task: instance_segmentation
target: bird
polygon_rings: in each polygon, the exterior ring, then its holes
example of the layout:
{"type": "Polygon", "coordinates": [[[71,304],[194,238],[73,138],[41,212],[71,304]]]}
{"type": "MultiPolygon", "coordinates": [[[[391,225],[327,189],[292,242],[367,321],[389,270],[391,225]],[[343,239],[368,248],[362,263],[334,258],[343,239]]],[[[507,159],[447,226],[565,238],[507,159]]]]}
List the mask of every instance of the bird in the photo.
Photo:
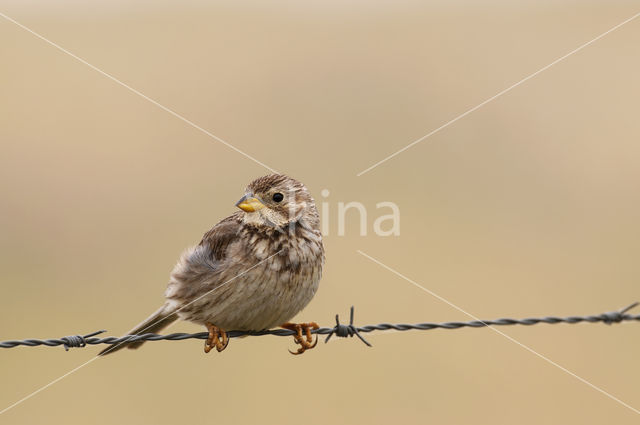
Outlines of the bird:
{"type": "MultiPolygon", "coordinates": [[[[316,322],[294,323],[288,322],[311,301],[317,291],[325,259],[319,215],[313,198],[303,183],[283,174],[271,174],[254,179],[246,188],[240,200],[235,204],[240,210],[223,219],[205,233],[199,244],[184,251],[170,274],[164,305],[126,334],[139,335],[146,333],[156,333],[179,319],[205,326],[209,333],[204,348],[206,354],[214,348],[220,353],[229,344],[228,331],[261,331],[279,326],[294,331],[294,342],[300,347],[293,354],[301,354],[315,346],[311,331],[320,328],[316,322]]],[[[132,349],[140,347],[144,341],[125,341],[99,352],[101,356],[115,352],[125,347],[132,349]]]]}

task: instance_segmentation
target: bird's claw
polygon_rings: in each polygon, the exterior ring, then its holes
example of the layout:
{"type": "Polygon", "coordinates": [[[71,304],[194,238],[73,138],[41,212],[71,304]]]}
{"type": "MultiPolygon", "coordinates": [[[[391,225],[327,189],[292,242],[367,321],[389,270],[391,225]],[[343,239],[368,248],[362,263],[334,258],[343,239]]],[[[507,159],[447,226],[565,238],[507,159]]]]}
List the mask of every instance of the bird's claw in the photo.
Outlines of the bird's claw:
{"type": "Polygon", "coordinates": [[[308,323],[286,323],[280,326],[283,328],[297,332],[293,335],[295,344],[301,345],[296,352],[289,350],[290,354],[297,355],[304,353],[306,350],[314,348],[317,344],[317,336],[314,341],[311,330],[319,329],[319,325],[313,321],[308,323]]]}
{"type": "Polygon", "coordinates": [[[205,325],[209,331],[209,335],[205,343],[204,348],[204,352],[208,353],[215,347],[218,352],[222,351],[227,347],[229,340],[227,333],[223,330],[212,324],[208,322],[205,325]]]}

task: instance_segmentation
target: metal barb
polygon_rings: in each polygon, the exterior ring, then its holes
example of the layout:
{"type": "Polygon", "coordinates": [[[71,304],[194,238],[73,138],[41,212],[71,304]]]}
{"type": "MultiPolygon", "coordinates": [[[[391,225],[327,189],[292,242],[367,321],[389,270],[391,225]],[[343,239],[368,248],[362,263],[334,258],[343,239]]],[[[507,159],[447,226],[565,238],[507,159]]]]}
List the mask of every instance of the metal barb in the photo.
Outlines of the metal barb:
{"type": "Polygon", "coordinates": [[[354,318],[354,306],[351,306],[350,313],[350,320],[349,325],[344,325],[340,323],[338,314],[336,314],[336,325],[331,332],[330,332],[325,340],[325,344],[329,341],[333,334],[337,335],[339,337],[352,337],[355,335],[365,344],[370,347],[372,346],[360,333],[357,327],[353,326],[354,318]]]}
{"type": "Polygon", "coordinates": [[[625,317],[625,313],[626,313],[635,307],[639,304],[639,302],[635,302],[630,305],[626,307],[616,311],[612,311],[607,313],[602,314],[604,324],[610,325],[614,323],[620,323],[625,317]]]}
{"type": "Polygon", "coordinates": [[[640,304],[640,302],[635,302],[630,305],[626,307],[621,310],[620,311],[621,314],[625,314],[626,313],[640,304]]]}
{"type": "Polygon", "coordinates": [[[105,332],[107,330],[99,330],[83,336],[78,335],[68,336],[61,338],[65,351],[69,351],[69,348],[78,348],[86,346],[86,338],[89,338],[105,332]]]}

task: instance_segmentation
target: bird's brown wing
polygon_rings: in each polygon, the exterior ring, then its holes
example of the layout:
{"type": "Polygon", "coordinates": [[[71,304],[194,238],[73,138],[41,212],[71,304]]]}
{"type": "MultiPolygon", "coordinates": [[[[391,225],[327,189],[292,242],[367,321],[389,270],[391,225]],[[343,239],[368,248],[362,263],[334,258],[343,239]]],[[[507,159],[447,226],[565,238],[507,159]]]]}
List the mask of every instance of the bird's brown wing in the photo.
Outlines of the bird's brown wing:
{"type": "Polygon", "coordinates": [[[223,261],[227,256],[227,249],[230,244],[237,239],[241,225],[238,212],[222,220],[218,223],[206,233],[204,235],[199,245],[204,246],[209,248],[212,256],[211,260],[216,261],[223,261]]]}

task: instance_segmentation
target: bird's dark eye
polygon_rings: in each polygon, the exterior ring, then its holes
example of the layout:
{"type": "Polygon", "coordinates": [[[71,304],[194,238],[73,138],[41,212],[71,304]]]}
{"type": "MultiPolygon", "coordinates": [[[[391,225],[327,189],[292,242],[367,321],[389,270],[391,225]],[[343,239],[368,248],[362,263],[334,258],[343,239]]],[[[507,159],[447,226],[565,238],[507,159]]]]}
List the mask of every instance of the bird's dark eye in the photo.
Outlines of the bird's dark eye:
{"type": "Polygon", "coordinates": [[[274,194],[272,198],[274,202],[281,202],[284,198],[283,194],[278,192],[274,194]]]}

